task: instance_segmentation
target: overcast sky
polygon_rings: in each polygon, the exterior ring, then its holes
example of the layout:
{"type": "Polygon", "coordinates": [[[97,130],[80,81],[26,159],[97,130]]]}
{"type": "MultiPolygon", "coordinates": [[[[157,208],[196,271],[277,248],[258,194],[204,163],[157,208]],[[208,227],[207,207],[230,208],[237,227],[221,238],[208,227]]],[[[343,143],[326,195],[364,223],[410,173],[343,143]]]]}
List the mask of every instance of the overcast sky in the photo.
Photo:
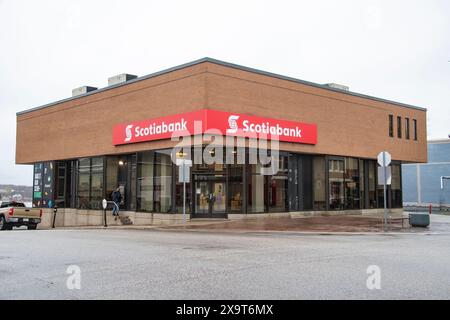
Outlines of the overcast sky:
{"type": "MultiPolygon", "coordinates": [[[[428,108],[428,138],[446,138],[450,131],[450,1],[378,1],[374,0],[336,1],[229,1],[92,1],[32,1],[0,0],[0,183],[32,184],[32,166],[15,165],[15,132],[16,112],[69,97],[73,88],[83,85],[105,87],[110,76],[125,72],[140,75],[144,75],[206,56],[264,70],[319,83],[336,82],[350,86],[350,90],[428,108]]],[[[42,123],[42,131],[51,123],[42,123]]]]}

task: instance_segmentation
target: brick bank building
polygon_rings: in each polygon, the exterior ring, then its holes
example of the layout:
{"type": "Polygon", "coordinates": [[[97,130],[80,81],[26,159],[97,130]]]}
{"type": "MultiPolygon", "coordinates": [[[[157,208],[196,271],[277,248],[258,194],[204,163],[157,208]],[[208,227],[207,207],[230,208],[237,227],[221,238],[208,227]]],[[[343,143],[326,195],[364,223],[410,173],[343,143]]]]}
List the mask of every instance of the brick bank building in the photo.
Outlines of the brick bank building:
{"type": "MultiPolygon", "coordinates": [[[[190,181],[187,185],[187,213],[190,218],[233,218],[259,217],[268,215],[378,213],[383,206],[383,188],[378,185],[376,155],[385,149],[392,154],[392,183],[388,189],[388,204],[392,211],[402,211],[401,163],[422,163],[427,161],[426,126],[426,109],[410,105],[351,92],[344,86],[333,84],[322,85],[207,58],[199,60],[141,77],[124,74],[110,78],[108,87],[99,89],[86,86],[73,90],[73,97],[17,113],[16,163],[33,165],[33,206],[48,208],[58,205],[57,226],[102,224],[101,199],[111,199],[111,192],[119,186],[122,195],[121,212],[129,217],[134,224],[173,223],[181,221],[183,188],[178,178],[179,171],[171,158],[171,150],[178,142],[170,140],[171,133],[192,129],[195,121],[202,121],[201,133],[216,127],[229,136],[233,136],[233,130],[245,128],[264,132],[279,134],[279,171],[270,175],[262,175],[262,165],[246,163],[196,163],[190,169],[190,181]]],[[[247,138],[244,156],[248,158],[253,148],[247,138]]],[[[52,210],[47,209],[42,224],[49,224],[52,210]]]]}

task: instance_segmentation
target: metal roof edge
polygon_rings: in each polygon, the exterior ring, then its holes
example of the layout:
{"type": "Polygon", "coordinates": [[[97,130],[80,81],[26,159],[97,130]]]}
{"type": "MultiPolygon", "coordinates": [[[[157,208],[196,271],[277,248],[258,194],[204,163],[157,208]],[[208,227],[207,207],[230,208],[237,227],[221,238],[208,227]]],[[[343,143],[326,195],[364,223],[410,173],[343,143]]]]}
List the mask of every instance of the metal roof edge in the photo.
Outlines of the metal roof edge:
{"type": "Polygon", "coordinates": [[[196,60],[190,62],[169,68],[156,72],[147,75],[141,76],[123,83],[120,83],[102,88],[79,95],[74,97],[70,97],[59,100],[46,104],[29,109],[22,111],[16,113],[16,115],[26,114],[27,113],[42,109],[62,103],[91,95],[109,90],[119,87],[137,82],[151,78],[168,73],[182,69],[202,63],[207,61],[207,58],[204,58],[196,60]]]}
{"type": "Polygon", "coordinates": [[[298,83],[318,88],[345,94],[367,99],[373,100],[396,105],[403,107],[424,111],[428,110],[425,108],[416,106],[395,101],[349,91],[342,90],[324,85],[278,74],[240,65],[206,57],[193,61],[169,68],[133,79],[126,82],[113,85],[102,88],[73,97],[66,98],[29,109],[17,112],[16,115],[21,115],[56,105],[62,103],[109,90],[126,85],[158,76],[206,62],[213,63],[219,65],[244,71],[258,74],[279,79],[298,83]]]}
{"type": "Polygon", "coordinates": [[[443,138],[441,139],[428,139],[427,142],[429,144],[437,144],[450,143],[450,138],[443,138]]]}

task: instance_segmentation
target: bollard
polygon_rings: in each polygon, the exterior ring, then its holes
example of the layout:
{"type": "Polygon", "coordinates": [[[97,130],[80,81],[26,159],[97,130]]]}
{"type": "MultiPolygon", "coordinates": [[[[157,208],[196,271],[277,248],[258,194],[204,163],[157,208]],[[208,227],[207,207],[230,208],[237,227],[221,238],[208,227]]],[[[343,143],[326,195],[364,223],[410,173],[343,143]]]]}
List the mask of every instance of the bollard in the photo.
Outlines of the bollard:
{"type": "Polygon", "coordinates": [[[59,208],[55,205],[53,209],[54,215],[53,214],[53,219],[52,228],[55,228],[55,224],[56,216],[58,209],[59,208]]]}
{"type": "Polygon", "coordinates": [[[107,226],[108,228],[107,223],[106,209],[102,210],[104,211],[104,225],[105,229],[107,226]]]}

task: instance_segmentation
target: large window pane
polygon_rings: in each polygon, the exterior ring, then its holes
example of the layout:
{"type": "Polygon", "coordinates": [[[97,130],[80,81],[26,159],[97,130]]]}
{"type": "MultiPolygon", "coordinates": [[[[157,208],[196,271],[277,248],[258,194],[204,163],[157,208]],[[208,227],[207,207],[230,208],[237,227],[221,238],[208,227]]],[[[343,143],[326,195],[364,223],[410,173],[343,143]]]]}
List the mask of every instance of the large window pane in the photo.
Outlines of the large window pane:
{"type": "Polygon", "coordinates": [[[119,157],[115,156],[108,156],[106,159],[106,198],[111,201],[112,201],[112,194],[118,186],[118,169],[119,157]]]}
{"type": "Polygon", "coordinates": [[[171,212],[172,206],[172,163],[170,155],[170,150],[159,150],[157,151],[151,151],[140,153],[138,154],[137,175],[137,207],[139,211],[152,212],[171,212]]]}
{"type": "Polygon", "coordinates": [[[313,157],[313,196],[314,200],[313,204],[314,210],[326,210],[326,185],[325,172],[326,174],[325,167],[325,157],[313,157]]]}
{"type": "Polygon", "coordinates": [[[101,209],[101,202],[103,198],[103,173],[93,173],[91,177],[91,191],[90,208],[93,209],[101,209]]]}
{"type": "Polygon", "coordinates": [[[376,162],[373,160],[368,160],[368,199],[369,201],[368,206],[370,209],[377,208],[377,180],[376,182],[377,167],[376,162]]]}
{"type": "Polygon", "coordinates": [[[172,161],[170,155],[170,150],[155,151],[155,165],[154,194],[154,202],[155,200],[154,208],[155,212],[171,212],[172,194],[172,161]]]}
{"type": "Polygon", "coordinates": [[[288,172],[288,157],[286,156],[280,155],[278,161],[279,159],[279,170],[276,175],[268,176],[268,206],[270,212],[283,212],[287,210],[288,172]]]}
{"type": "Polygon", "coordinates": [[[231,213],[241,213],[243,210],[243,167],[245,167],[241,164],[231,164],[229,170],[229,192],[230,196],[229,201],[229,209],[231,213]]]}
{"type": "Polygon", "coordinates": [[[344,207],[344,201],[345,197],[344,190],[344,160],[328,160],[329,172],[329,208],[332,210],[342,210],[344,207]]]}
{"type": "Polygon", "coordinates": [[[142,211],[148,212],[153,210],[154,170],[154,153],[153,151],[138,153],[137,176],[137,210],[142,211]]]}
{"type": "Polygon", "coordinates": [[[265,176],[261,174],[261,168],[262,168],[261,164],[254,164],[250,165],[249,164],[248,184],[247,188],[248,192],[248,212],[251,213],[264,212],[265,196],[264,186],[265,180],[265,176]]]}
{"type": "Polygon", "coordinates": [[[77,207],[83,209],[89,209],[90,181],[90,158],[83,158],[78,160],[78,182],[77,203],[77,207]]]}
{"type": "MultiPolygon", "coordinates": [[[[176,209],[177,213],[182,213],[183,209],[183,183],[179,182],[179,171],[178,166],[175,171],[176,185],[175,183],[176,209]]],[[[190,209],[191,197],[191,183],[186,183],[186,212],[188,215],[191,211],[190,209]]]]}
{"type": "Polygon", "coordinates": [[[365,175],[365,161],[361,159],[359,161],[359,181],[360,197],[359,195],[360,201],[360,208],[362,209],[366,208],[366,194],[365,175]]]}
{"type": "Polygon", "coordinates": [[[130,172],[130,178],[129,187],[130,185],[129,208],[131,210],[136,210],[136,189],[137,169],[137,158],[136,154],[134,154],[130,156],[131,165],[130,172]]]}
{"type": "Polygon", "coordinates": [[[135,199],[136,195],[135,191],[136,187],[136,155],[123,155],[119,156],[106,156],[106,196],[108,200],[112,200],[112,194],[118,187],[122,197],[120,207],[121,210],[135,209],[135,199]]]}
{"type": "Polygon", "coordinates": [[[103,157],[98,157],[96,158],[92,158],[91,165],[91,183],[90,206],[91,209],[101,209],[101,202],[103,198],[103,157]]]}
{"type": "Polygon", "coordinates": [[[358,159],[352,158],[345,158],[345,177],[344,175],[345,183],[345,209],[360,209],[360,199],[359,188],[360,184],[359,177],[359,168],[358,163],[359,163],[358,159]]]}

